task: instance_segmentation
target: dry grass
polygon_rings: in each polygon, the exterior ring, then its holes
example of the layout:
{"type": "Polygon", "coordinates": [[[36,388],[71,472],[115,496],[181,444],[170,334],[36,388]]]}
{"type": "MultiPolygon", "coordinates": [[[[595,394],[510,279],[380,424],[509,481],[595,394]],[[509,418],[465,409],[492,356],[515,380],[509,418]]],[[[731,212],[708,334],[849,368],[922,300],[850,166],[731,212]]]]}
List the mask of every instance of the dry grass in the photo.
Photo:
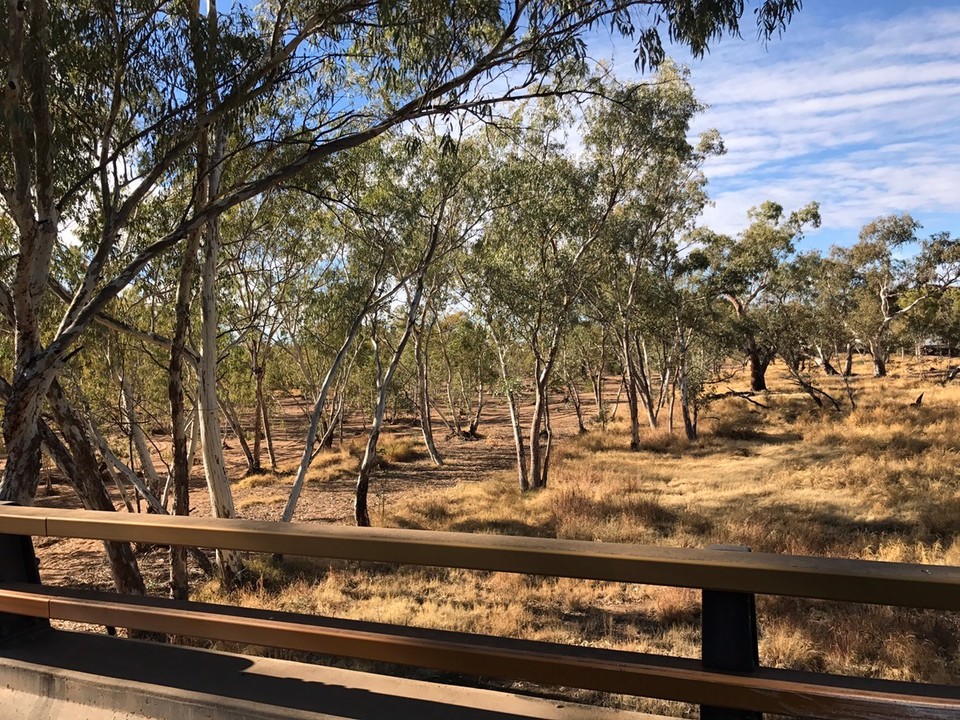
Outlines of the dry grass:
{"type": "Polygon", "coordinates": [[[306,483],[321,483],[351,475],[356,472],[358,465],[358,460],[351,446],[343,448],[338,451],[331,451],[323,452],[316,457],[307,472],[306,477],[306,483]]]}
{"type": "Polygon", "coordinates": [[[419,443],[413,439],[408,437],[386,439],[380,446],[378,451],[381,465],[389,466],[412,462],[425,457],[425,452],[419,443]]]}
{"type": "Polygon", "coordinates": [[[242,499],[236,503],[237,510],[244,510],[257,505],[270,506],[275,506],[284,504],[287,500],[287,496],[278,494],[262,497],[255,496],[242,499]]]}
{"type": "MultiPolygon", "coordinates": [[[[319,483],[355,473],[358,463],[355,447],[351,445],[338,450],[320,452],[312,462],[306,474],[306,483],[319,483]]],[[[298,463],[289,463],[280,466],[276,472],[267,472],[249,475],[235,483],[235,487],[242,490],[254,490],[260,488],[280,488],[291,484],[298,469],[298,463]]],[[[249,498],[248,506],[255,504],[263,504],[263,498],[249,498]]],[[[243,499],[237,505],[243,508],[243,499]]]]}
{"type": "MultiPolygon", "coordinates": [[[[387,522],[393,526],[696,547],[714,543],[748,545],[755,551],[960,565],[960,384],[943,387],[911,377],[899,366],[900,376],[881,381],[855,377],[858,410],[839,413],[818,408],[778,377],[763,410],[735,398],[716,403],[704,412],[702,439],[694,444],[662,430],[644,431],[642,452],[629,453],[626,427],[615,422],[606,431],[561,437],[549,489],[525,496],[516,491],[513,473],[401,500],[387,508],[387,522]],[[923,408],[908,407],[922,390],[923,408]]],[[[450,570],[299,561],[281,568],[261,562],[253,566],[260,581],[227,597],[210,585],[200,595],[241,604],[405,624],[686,656],[699,653],[699,593],[687,590],[450,570]]],[[[771,666],[931,682],[960,682],[960,620],[944,613],[760,597],[761,662],[771,666]]],[[[590,694],[577,696],[606,704],[691,716],[696,711],[685,706],[590,694]]],[[[418,444],[401,438],[383,446],[386,463],[406,462],[421,455],[418,444]]],[[[321,468],[330,471],[356,459],[347,451],[321,468]]],[[[844,396],[839,382],[824,381],[835,396],[844,396]]]]}
{"type": "MultiPolygon", "coordinates": [[[[364,444],[355,439],[346,443],[339,449],[322,451],[313,460],[306,474],[306,483],[311,484],[321,484],[332,480],[343,479],[356,473],[364,450],[364,444]]],[[[393,437],[387,436],[380,444],[378,451],[378,462],[381,467],[389,467],[414,462],[427,456],[425,451],[414,439],[407,437],[393,437]]],[[[247,476],[237,482],[234,487],[244,490],[290,486],[298,469],[298,463],[288,463],[280,466],[276,472],[269,472],[247,476]]],[[[263,499],[250,498],[247,506],[264,503],[263,499]]],[[[240,501],[237,507],[243,507],[240,501]]]]}
{"type": "Polygon", "coordinates": [[[249,474],[236,483],[236,487],[246,489],[251,489],[263,487],[271,487],[277,483],[277,474],[269,472],[249,474]]]}

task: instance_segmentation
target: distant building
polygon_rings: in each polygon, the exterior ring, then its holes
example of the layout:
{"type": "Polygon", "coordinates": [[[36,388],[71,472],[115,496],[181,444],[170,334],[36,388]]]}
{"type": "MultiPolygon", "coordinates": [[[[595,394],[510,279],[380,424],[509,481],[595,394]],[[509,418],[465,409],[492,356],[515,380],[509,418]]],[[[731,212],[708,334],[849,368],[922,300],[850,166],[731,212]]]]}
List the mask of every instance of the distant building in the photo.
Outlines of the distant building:
{"type": "Polygon", "coordinates": [[[915,353],[919,356],[946,357],[960,357],[960,349],[957,345],[944,340],[940,338],[929,338],[918,342],[915,353]]]}

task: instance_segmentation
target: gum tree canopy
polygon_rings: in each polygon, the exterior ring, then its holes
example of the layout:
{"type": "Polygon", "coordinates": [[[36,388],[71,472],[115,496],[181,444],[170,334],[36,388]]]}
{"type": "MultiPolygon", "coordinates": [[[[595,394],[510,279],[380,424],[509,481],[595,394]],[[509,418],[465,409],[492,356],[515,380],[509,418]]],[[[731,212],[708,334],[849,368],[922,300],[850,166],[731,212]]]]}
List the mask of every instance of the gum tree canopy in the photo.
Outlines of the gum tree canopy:
{"type": "MultiPolygon", "coordinates": [[[[208,230],[222,212],[292,180],[309,167],[312,192],[337,182],[332,161],[340,153],[417,118],[465,111],[485,117],[496,103],[523,97],[575,91],[586,79],[584,33],[603,28],[634,40],[638,65],[654,66],[664,59],[662,39],[685,45],[699,55],[723,35],[738,35],[746,23],[766,39],[780,32],[800,8],[801,0],[667,0],[564,2],[525,0],[514,2],[431,0],[388,2],[365,0],[271,0],[218,5],[211,0],[9,0],[0,7],[0,49],[5,67],[0,181],[5,219],[0,234],[6,259],[0,267],[0,309],[15,338],[11,366],[5,374],[3,432],[7,457],[0,498],[30,503],[38,481],[42,443],[55,442],[40,414],[56,389],[55,378],[93,321],[103,321],[117,295],[191,236],[208,230]],[[143,212],[148,205],[164,212],[143,212]]],[[[65,436],[68,418],[53,415],[65,436]]]]}

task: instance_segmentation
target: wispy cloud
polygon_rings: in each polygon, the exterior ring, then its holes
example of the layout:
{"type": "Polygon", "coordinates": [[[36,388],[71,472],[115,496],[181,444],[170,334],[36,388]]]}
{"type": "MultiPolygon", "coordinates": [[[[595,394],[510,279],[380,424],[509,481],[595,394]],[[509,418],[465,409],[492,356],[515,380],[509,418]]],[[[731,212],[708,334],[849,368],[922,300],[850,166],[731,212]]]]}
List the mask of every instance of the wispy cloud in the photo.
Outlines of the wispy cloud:
{"type": "Polygon", "coordinates": [[[747,208],[769,198],[793,208],[815,199],[821,203],[824,225],[818,244],[853,239],[859,226],[881,213],[910,211],[922,220],[925,213],[954,224],[947,229],[960,230],[960,47],[960,7],[923,7],[922,3],[905,3],[883,18],[876,5],[844,12],[845,3],[829,3],[818,15],[805,9],[782,38],[766,46],[750,41],[726,41],[701,62],[678,56],[690,66],[698,96],[711,107],[697,122],[696,130],[716,127],[724,138],[729,153],[707,166],[715,205],[706,212],[705,221],[720,231],[734,232],[743,225],[747,208]]]}

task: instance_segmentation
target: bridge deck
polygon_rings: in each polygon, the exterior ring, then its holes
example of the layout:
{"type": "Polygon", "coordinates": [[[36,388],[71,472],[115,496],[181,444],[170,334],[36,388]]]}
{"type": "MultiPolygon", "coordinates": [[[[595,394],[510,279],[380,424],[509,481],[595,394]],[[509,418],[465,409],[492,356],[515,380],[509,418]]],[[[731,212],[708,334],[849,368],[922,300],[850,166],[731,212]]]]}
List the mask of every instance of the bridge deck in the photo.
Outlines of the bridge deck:
{"type": "Polygon", "coordinates": [[[142,718],[169,720],[328,720],[341,719],[362,720],[521,720],[525,718],[557,720],[655,720],[654,716],[619,712],[542,699],[529,698],[491,690],[468,688],[294,662],[113,638],[102,635],[46,630],[4,643],[0,672],[0,705],[3,717],[12,720],[130,720],[142,718]]]}

